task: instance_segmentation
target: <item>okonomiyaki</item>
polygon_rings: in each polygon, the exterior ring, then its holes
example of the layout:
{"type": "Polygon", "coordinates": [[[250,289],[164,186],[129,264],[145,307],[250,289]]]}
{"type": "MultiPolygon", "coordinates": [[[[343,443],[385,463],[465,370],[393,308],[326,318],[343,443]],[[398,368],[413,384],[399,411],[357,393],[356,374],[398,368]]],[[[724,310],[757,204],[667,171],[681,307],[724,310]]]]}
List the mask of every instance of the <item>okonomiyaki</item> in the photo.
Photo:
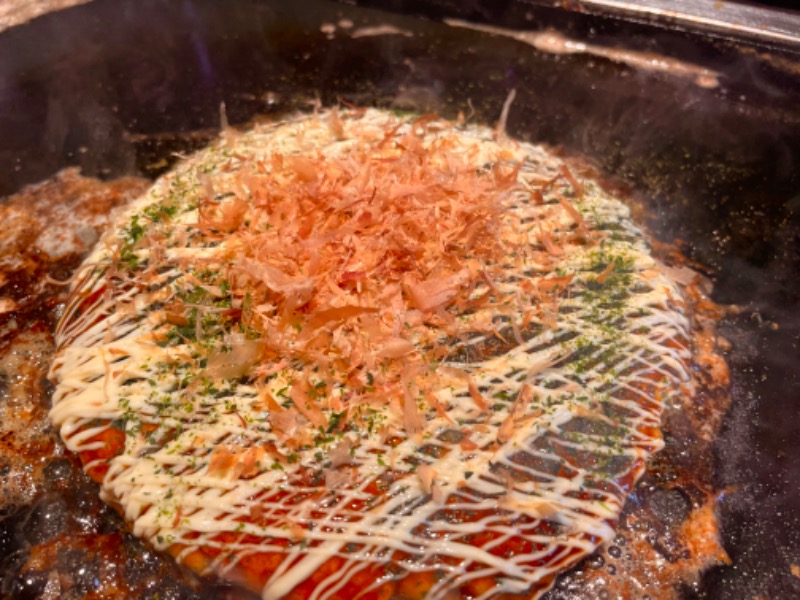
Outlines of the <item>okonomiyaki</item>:
{"type": "Polygon", "coordinates": [[[486,127],[370,109],[322,112],[223,136],[209,148],[185,160],[123,213],[78,272],[56,336],[57,350],[51,373],[56,386],[51,417],[66,442],[137,535],[199,572],[232,579],[268,598],[535,598],[551,586],[555,577],[611,539],[627,494],[662,443],[659,427],[663,407],[692,394],[690,324],[682,291],[657,260],[625,204],[543,147],[518,142],[486,127]]]}

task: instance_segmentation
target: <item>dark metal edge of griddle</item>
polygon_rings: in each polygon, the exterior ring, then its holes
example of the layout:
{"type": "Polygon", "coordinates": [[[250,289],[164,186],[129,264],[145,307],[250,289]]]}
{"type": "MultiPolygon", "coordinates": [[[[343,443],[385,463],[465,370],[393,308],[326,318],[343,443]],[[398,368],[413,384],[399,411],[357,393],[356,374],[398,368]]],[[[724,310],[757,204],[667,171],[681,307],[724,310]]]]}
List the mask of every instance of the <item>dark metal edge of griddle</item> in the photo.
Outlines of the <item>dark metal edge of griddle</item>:
{"type": "Polygon", "coordinates": [[[739,44],[754,45],[794,54],[800,53],[800,11],[795,8],[759,6],[746,2],[734,2],[717,3],[707,0],[696,2],[689,0],[642,0],[627,2],[599,0],[574,0],[570,1],[548,0],[475,0],[464,2],[456,0],[337,0],[341,3],[379,9],[436,20],[456,18],[522,29],[531,20],[530,15],[535,14],[538,22],[562,31],[584,22],[618,21],[623,23],[640,25],[653,29],[684,31],[693,36],[704,36],[739,44]]]}

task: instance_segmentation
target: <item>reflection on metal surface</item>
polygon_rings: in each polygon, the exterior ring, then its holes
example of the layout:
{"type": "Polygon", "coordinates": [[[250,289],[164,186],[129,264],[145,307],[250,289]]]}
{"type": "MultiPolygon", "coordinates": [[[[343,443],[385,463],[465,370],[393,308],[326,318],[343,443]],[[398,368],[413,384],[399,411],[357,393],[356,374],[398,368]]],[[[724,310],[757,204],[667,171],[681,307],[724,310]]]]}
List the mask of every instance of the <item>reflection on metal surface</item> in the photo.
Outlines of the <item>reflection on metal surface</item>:
{"type": "Polygon", "coordinates": [[[800,13],[763,8],[731,2],[705,0],[579,0],[579,7],[585,10],[621,13],[631,17],[644,17],[670,21],[678,25],[711,30],[736,37],[754,38],[763,41],[777,41],[800,45],[800,13]]]}
{"type": "Polygon", "coordinates": [[[378,25],[380,26],[368,27],[362,27],[353,31],[352,36],[354,39],[377,36],[388,35],[401,35],[407,37],[413,37],[413,31],[398,28],[391,25],[378,25]]]}
{"type": "Polygon", "coordinates": [[[88,2],[90,0],[5,0],[0,3],[0,32],[11,27],[23,24],[35,18],[54,11],[60,10],[88,2]]]}
{"type": "Polygon", "coordinates": [[[641,70],[666,73],[675,76],[692,78],[698,86],[705,88],[716,88],[719,84],[719,73],[693,64],[654,53],[638,51],[622,48],[610,48],[571,39],[551,30],[539,31],[520,31],[472,23],[455,19],[445,19],[445,23],[449,25],[507,37],[532,45],[539,51],[555,54],[588,54],[608,59],[641,70]]]}

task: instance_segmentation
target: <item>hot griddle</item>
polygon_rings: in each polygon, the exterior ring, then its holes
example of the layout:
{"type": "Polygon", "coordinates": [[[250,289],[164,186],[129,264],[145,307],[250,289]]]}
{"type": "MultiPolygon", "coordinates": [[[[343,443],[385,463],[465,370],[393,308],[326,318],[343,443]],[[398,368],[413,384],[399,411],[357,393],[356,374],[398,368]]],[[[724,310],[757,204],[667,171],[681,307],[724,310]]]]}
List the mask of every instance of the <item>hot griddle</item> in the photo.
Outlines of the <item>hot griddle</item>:
{"type": "MultiPolygon", "coordinates": [[[[454,116],[460,111],[479,121],[495,122],[510,90],[518,92],[507,123],[512,136],[562,148],[566,153],[585,157],[642,202],[647,226],[659,240],[678,244],[714,281],[713,300],[740,309],[721,324],[721,333],[732,342],[733,404],[710,458],[718,490],[725,545],[734,563],[708,571],[699,587],[682,590],[686,598],[800,598],[800,579],[791,573],[800,560],[800,391],[800,317],[800,50],[791,40],[715,28],[699,22],[606,10],[591,2],[470,2],[354,2],[228,0],[98,0],[42,17],[0,33],[0,196],[12,193],[69,165],[79,165],[85,174],[107,178],[138,173],[153,178],[169,168],[176,156],[207,144],[224,121],[234,124],[340,102],[454,116]],[[518,31],[552,29],[574,40],[670,57],[720,73],[718,87],[703,87],[693,77],[643,70],[594,54],[551,54],[509,37],[443,24],[442,19],[456,19],[518,31]]],[[[25,544],[22,528],[47,517],[35,505],[1,515],[0,546],[8,569],[25,544]]],[[[73,466],[63,460],[54,464],[49,493],[81,485],[73,466]]],[[[96,501],[82,496],[76,502],[90,512],[100,510],[96,501]]],[[[168,598],[196,594],[169,587],[168,598]]],[[[23,589],[5,583],[3,589],[24,598],[23,589]]]]}

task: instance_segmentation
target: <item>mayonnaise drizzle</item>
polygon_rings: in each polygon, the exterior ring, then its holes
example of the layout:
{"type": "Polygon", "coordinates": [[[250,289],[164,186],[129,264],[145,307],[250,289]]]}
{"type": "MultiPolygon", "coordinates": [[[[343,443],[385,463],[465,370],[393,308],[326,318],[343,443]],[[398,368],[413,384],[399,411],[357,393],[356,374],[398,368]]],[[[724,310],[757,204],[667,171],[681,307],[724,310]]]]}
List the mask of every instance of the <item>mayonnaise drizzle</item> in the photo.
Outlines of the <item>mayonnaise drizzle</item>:
{"type": "MultiPolygon", "coordinates": [[[[400,572],[438,571],[428,597],[442,599],[476,578],[493,576],[498,584],[480,598],[506,592],[545,591],[554,576],[611,538],[626,495],[650,454],[662,446],[658,431],[662,406],[689,388],[688,319],[680,312],[680,291],[660,270],[640,232],[631,222],[627,207],[582,177],[584,196],[570,197],[596,241],[563,245],[563,253],[543,261],[540,251],[509,259],[498,287],[515,293],[521,302],[504,313],[507,323],[520,321],[526,300],[519,287],[520,277],[573,275],[568,291],[558,298],[554,326],[535,320],[508,352],[474,361],[470,349],[492,342],[489,334],[458,345],[442,365],[466,372],[493,408],[487,415],[472,400],[465,380],[444,377],[436,395],[451,421],[425,407],[422,437],[402,436],[403,416],[397,406],[380,407],[374,431],[345,431],[353,450],[343,484],[331,489],[301,477],[301,468],[323,475],[331,470],[325,446],[296,450],[296,463],[264,464],[254,477],[238,478],[208,471],[212,449],[231,443],[247,448],[270,444],[290,454],[272,428],[256,388],[246,383],[216,382],[213,390],[187,389],[181,382],[196,375],[196,349],[190,344],[160,347],[152,336],[163,324],[161,304],[183,277],[182,258],[220,257],[225,245],[204,248],[190,225],[198,219],[194,205],[207,177],[225,178],[266,152],[299,153],[313,150],[335,160],[354,145],[382,141],[393,116],[370,109],[359,118],[344,118],[345,140],[335,138],[322,115],[257,128],[239,136],[228,135],[211,148],[187,160],[136,202],[86,261],[98,265],[77,283],[57,333],[58,351],[51,372],[57,384],[51,414],[68,448],[79,453],[103,447],[96,437],[114,426],[126,431],[124,452],[109,460],[101,495],[122,509],[135,534],[184,559],[200,548],[219,548],[222,552],[207,567],[224,575],[253,552],[279,552],[284,558],[264,582],[263,598],[279,598],[289,593],[334,555],[345,563],[315,588],[310,598],[331,600],[371,564],[397,563],[400,572]],[[167,198],[181,207],[172,222],[176,241],[165,250],[172,269],[162,271],[148,289],[118,283],[111,269],[130,219],[167,198]],[[427,493],[414,465],[425,462],[435,473],[432,493],[427,493]],[[617,260],[608,287],[595,282],[601,267],[617,260]],[[498,444],[498,432],[509,418],[515,422],[507,440],[498,444]],[[385,442],[387,431],[400,432],[401,441],[392,448],[385,442]],[[513,401],[527,385],[530,401],[520,407],[513,401]],[[508,555],[501,550],[507,542],[527,549],[508,555]],[[465,428],[477,450],[461,446],[465,428]],[[471,540],[488,531],[494,538],[477,545],[471,540]],[[371,489],[379,479],[385,488],[379,497],[371,489]]],[[[475,151],[476,168],[509,155],[524,163],[518,177],[529,188],[558,175],[562,163],[539,146],[493,141],[489,128],[468,127],[459,131],[458,142],[475,151]]],[[[537,204],[522,190],[509,202],[508,218],[531,226],[517,232],[530,248],[540,248],[537,226],[568,234],[575,222],[556,197],[573,194],[562,178],[544,192],[545,204],[537,204]]],[[[276,397],[293,370],[288,366],[267,383],[276,397]]],[[[140,264],[147,264],[151,249],[135,249],[140,264]]],[[[493,318],[483,308],[465,319],[493,318]]],[[[512,329],[500,322],[501,334],[514,340],[512,329]]],[[[439,129],[452,135],[450,126],[441,122],[439,129]]],[[[403,136],[408,123],[393,135],[403,136]]]]}

